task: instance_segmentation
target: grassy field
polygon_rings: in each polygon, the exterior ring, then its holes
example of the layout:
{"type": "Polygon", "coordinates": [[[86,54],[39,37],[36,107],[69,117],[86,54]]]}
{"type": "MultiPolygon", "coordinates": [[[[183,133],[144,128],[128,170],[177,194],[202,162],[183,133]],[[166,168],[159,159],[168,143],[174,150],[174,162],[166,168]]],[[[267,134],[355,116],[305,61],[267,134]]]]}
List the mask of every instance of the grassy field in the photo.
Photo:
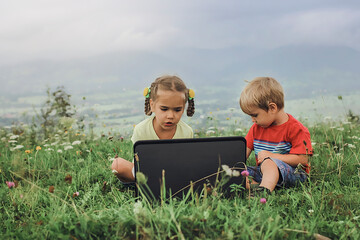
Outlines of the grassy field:
{"type": "MultiPolygon", "coordinates": [[[[327,121],[313,124],[309,127],[312,136],[314,155],[311,159],[312,172],[307,183],[294,189],[279,189],[272,195],[267,197],[266,203],[261,203],[259,198],[248,198],[239,193],[230,198],[223,197],[221,193],[204,195],[190,195],[185,199],[171,199],[150,204],[147,200],[134,198],[134,188],[123,186],[113,175],[110,169],[111,162],[116,154],[128,159],[132,159],[132,145],[128,137],[123,138],[119,133],[109,132],[99,136],[93,136],[70,127],[65,131],[59,130],[43,141],[37,140],[29,127],[20,125],[0,129],[0,200],[0,239],[188,239],[322,239],[326,237],[334,239],[360,239],[360,159],[360,126],[359,122],[337,121],[327,121]]],[[[219,136],[245,135],[246,129],[241,132],[234,128],[220,128],[210,121],[204,130],[197,130],[197,138],[208,135],[219,136]]],[[[252,155],[249,164],[255,164],[252,155]]]]}

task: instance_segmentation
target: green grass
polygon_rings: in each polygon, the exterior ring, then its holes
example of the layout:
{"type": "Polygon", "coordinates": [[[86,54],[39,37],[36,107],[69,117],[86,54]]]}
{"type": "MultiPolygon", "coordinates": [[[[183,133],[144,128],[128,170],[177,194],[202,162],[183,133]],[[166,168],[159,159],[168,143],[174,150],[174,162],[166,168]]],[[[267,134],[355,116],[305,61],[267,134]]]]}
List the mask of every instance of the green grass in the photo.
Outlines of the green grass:
{"type": "MultiPolygon", "coordinates": [[[[128,159],[132,158],[132,145],[129,139],[122,140],[118,135],[109,133],[97,139],[77,134],[75,130],[70,130],[66,133],[59,133],[46,141],[33,145],[29,131],[24,131],[13,144],[9,141],[15,129],[1,129],[0,154],[0,200],[0,239],[175,239],[313,239],[320,235],[335,239],[360,239],[360,196],[359,192],[360,186],[360,127],[359,123],[335,122],[313,124],[310,128],[315,154],[311,159],[312,170],[308,183],[295,188],[277,190],[275,194],[268,197],[266,204],[261,204],[258,198],[248,198],[235,195],[229,199],[218,195],[200,196],[193,194],[184,199],[176,199],[150,204],[145,200],[135,199],[133,188],[125,187],[114,177],[110,169],[111,160],[116,154],[128,159]],[[64,146],[70,146],[76,139],[82,142],[77,145],[72,145],[73,149],[64,150],[64,146]],[[6,181],[18,182],[16,188],[8,188],[6,181]],[[23,145],[23,148],[10,150],[18,145],[23,145]],[[54,186],[54,192],[49,191],[50,186],[54,186]],[[74,192],[79,192],[79,196],[73,196],[74,192]],[[36,146],[40,146],[42,150],[36,150],[36,146]],[[31,153],[24,152],[31,149],[31,153]]],[[[220,135],[234,135],[236,130],[226,129],[220,135]]],[[[205,132],[199,131],[198,136],[205,136],[205,132]]],[[[249,163],[255,164],[252,156],[249,163]]]]}

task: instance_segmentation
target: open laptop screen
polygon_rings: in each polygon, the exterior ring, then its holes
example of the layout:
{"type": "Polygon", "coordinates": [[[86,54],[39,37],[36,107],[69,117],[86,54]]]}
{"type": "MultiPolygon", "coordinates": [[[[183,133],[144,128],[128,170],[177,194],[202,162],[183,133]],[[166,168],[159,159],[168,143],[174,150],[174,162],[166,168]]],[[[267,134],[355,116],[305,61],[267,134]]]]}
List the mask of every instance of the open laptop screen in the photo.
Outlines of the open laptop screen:
{"type": "MultiPolygon", "coordinates": [[[[246,158],[246,140],[242,137],[212,137],[210,138],[180,139],[162,140],[149,140],[139,141],[134,144],[135,166],[135,172],[141,171],[147,178],[147,184],[150,189],[156,198],[160,197],[160,188],[162,180],[162,175],[164,171],[165,185],[167,191],[166,196],[170,193],[174,196],[180,196],[188,191],[191,181],[195,190],[203,189],[204,183],[210,187],[214,187],[216,183],[215,181],[219,171],[222,170],[221,165],[226,165],[231,168],[235,166],[240,173],[245,168],[246,158]]],[[[231,183],[242,184],[246,183],[241,175],[240,176],[231,178],[224,187],[228,187],[231,183]]],[[[137,188],[137,195],[139,194],[137,188]]]]}

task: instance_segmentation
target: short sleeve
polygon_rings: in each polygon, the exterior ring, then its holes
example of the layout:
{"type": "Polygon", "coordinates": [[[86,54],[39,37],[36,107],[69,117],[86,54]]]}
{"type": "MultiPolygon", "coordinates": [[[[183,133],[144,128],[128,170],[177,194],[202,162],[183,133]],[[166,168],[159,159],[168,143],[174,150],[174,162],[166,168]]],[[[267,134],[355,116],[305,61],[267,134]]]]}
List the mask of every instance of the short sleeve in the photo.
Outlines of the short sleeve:
{"type": "Polygon", "coordinates": [[[301,154],[312,155],[313,151],[311,143],[311,139],[310,134],[307,128],[301,125],[299,126],[294,126],[294,127],[290,133],[292,147],[289,153],[292,154],[301,154]]]}
{"type": "Polygon", "coordinates": [[[131,138],[132,143],[135,144],[135,142],[139,140],[139,132],[137,128],[137,127],[136,125],[133,131],[133,134],[131,138]]]}

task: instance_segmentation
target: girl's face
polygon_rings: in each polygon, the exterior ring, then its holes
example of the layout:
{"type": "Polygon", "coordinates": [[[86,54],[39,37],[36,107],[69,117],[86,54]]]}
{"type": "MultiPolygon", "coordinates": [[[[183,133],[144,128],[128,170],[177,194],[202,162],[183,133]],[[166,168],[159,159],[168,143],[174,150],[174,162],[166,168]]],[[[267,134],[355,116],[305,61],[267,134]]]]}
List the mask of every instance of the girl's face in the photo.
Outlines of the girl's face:
{"type": "Polygon", "coordinates": [[[185,94],[181,92],[175,91],[166,90],[158,89],[157,94],[156,100],[154,101],[150,98],[150,103],[151,111],[155,113],[155,116],[153,124],[156,132],[173,131],[175,134],[177,124],[180,120],[184,111],[185,107],[185,94]]]}

